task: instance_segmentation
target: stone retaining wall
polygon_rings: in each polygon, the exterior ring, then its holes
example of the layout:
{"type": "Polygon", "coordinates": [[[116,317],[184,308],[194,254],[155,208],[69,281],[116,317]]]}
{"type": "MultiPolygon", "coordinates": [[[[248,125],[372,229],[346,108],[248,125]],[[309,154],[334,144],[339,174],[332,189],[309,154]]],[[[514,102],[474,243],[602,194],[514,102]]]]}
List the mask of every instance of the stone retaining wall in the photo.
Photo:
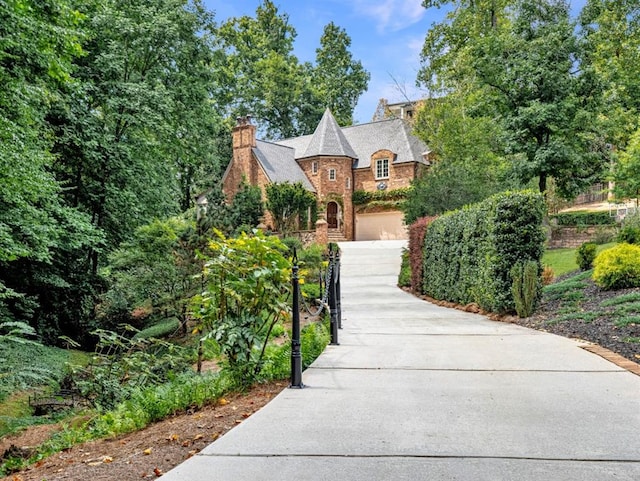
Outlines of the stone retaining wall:
{"type": "Polygon", "coordinates": [[[605,233],[615,236],[616,232],[616,228],[612,226],[596,226],[574,227],[565,226],[561,227],[553,227],[548,242],[548,248],[552,249],[557,248],[577,248],[585,242],[594,240],[605,233]]]}

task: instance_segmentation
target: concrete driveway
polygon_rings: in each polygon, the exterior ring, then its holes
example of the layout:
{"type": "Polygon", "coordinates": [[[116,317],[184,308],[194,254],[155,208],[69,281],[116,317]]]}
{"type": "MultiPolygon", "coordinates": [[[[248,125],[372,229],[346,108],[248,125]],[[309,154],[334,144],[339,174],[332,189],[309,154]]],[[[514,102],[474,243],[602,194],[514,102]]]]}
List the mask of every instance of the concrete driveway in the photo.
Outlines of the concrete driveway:
{"type": "Polygon", "coordinates": [[[373,241],[341,244],[343,325],[338,346],[330,346],[303,375],[304,390],[287,389],[264,408],[191,459],[164,475],[162,480],[466,480],[564,480],[640,480],[640,378],[580,348],[577,341],[489,320],[483,316],[439,307],[417,299],[395,287],[402,241],[373,241]]]}

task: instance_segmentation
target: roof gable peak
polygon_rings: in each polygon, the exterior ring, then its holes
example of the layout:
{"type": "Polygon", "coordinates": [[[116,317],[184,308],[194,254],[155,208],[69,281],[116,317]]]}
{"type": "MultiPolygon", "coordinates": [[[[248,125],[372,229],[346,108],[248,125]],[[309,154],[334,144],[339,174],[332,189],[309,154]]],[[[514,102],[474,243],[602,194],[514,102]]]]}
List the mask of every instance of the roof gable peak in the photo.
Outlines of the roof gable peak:
{"type": "Polygon", "coordinates": [[[319,156],[341,156],[356,159],[357,155],[345,136],[330,110],[327,107],[302,157],[305,158],[319,156]]]}

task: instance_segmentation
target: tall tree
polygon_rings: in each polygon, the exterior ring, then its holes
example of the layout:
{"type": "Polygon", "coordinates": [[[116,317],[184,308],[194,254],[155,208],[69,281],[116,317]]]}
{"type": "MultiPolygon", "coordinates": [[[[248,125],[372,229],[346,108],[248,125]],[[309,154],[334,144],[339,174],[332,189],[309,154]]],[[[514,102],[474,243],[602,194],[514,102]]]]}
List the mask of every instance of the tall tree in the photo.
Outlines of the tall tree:
{"type": "MultiPolygon", "coordinates": [[[[447,21],[439,25],[428,35],[423,52],[424,67],[420,76],[422,81],[446,91],[464,81],[467,86],[471,81],[477,89],[470,100],[500,121],[506,134],[504,154],[509,156],[520,179],[525,182],[537,177],[540,191],[546,192],[548,178],[554,179],[561,194],[570,198],[602,175],[603,158],[591,154],[587,136],[583,134],[589,131],[589,114],[583,98],[584,79],[575,71],[579,50],[567,3],[563,0],[473,1],[460,0],[455,3],[447,21]]],[[[441,5],[445,2],[425,2],[425,6],[441,5]]]]}
{"type": "Polygon", "coordinates": [[[69,288],[76,280],[72,269],[83,264],[82,251],[86,246],[99,243],[99,236],[91,227],[90,218],[64,204],[61,187],[51,172],[55,159],[50,150],[51,133],[45,121],[48,106],[60,96],[60,91],[70,84],[71,60],[81,53],[79,22],[81,15],[65,0],[25,0],[0,2],[0,136],[0,321],[15,320],[29,321],[43,337],[42,325],[49,323],[58,324],[59,319],[81,311],[82,307],[76,299],[83,289],[80,285],[74,293],[69,288]]]}
{"type": "Polygon", "coordinates": [[[589,0],[580,15],[581,30],[584,47],[584,60],[599,87],[595,101],[597,108],[595,117],[597,128],[594,138],[603,157],[610,161],[617,185],[616,191],[623,195],[635,195],[635,188],[631,187],[638,181],[629,177],[636,169],[638,150],[640,103],[640,6],[635,0],[589,0]]]}
{"type": "Polygon", "coordinates": [[[222,24],[217,32],[221,48],[226,53],[217,60],[225,76],[216,95],[223,99],[226,106],[225,112],[228,116],[235,117],[250,114],[258,119],[261,133],[268,138],[282,138],[312,133],[326,108],[330,107],[341,125],[351,125],[354,108],[360,95],[366,90],[369,76],[360,62],[353,59],[349,49],[351,39],[344,30],[331,23],[326,26],[316,53],[316,66],[308,62],[302,64],[292,53],[297,30],[290,24],[288,14],[279,12],[272,0],[265,0],[256,10],[255,17],[246,16],[230,19],[222,24]]]}
{"type": "MultiPolygon", "coordinates": [[[[102,3],[91,0],[82,6],[88,17],[87,26],[86,55],[77,61],[75,75],[78,80],[50,116],[51,123],[55,125],[57,136],[56,148],[62,161],[57,165],[57,173],[68,185],[68,201],[90,213],[95,226],[105,232],[107,252],[131,236],[136,227],[155,217],[165,217],[187,207],[201,164],[216,171],[216,134],[220,124],[208,91],[214,81],[210,64],[212,53],[210,42],[212,19],[197,0],[110,0],[102,3]]],[[[91,253],[94,273],[100,265],[99,250],[93,249],[91,253]]]]}
{"type": "Polygon", "coordinates": [[[320,46],[316,51],[316,62],[313,73],[317,99],[319,106],[323,109],[329,108],[339,124],[343,126],[351,125],[353,121],[353,112],[360,96],[366,91],[370,76],[359,61],[354,60],[349,48],[351,44],[351,39],[345,30],[331,22],[325,26],[320,41],[320,46]]]}
{"type": "Polygon", "coordinates": [[[225,66],[221,68],[226,75],[225,81],[221,82],[219,95],[225,99],[228,115],[233,117],[250,114],[254,116],[267,126],[263,131],[269,138],[288,137],[299,134],[296,115],[297,100],[303,87],[303,68],[293,53],[293,44],[296,34],[294,27],[290,25],[288,15],[280,13],[274,3],[269,0],[265,0],[256,10],[255,18],[247,16],[232,18],[222,24],[217,32],[220,44],[226,53],[225,66]]]}

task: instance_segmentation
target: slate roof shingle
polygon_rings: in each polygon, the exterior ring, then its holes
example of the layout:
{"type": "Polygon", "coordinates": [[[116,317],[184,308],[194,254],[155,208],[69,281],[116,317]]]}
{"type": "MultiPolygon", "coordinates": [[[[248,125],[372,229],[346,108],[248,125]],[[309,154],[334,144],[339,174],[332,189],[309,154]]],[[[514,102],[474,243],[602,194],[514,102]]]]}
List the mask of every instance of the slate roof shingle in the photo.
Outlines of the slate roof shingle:
{"type": "Polygon", "coordinates": [[[271,182],[276,183],[290,182],[291,183],[301,182],[304,187],[309,191],[316,192],[311,183],[299,165],[296,161],[294,156],[295,150],[289,147],[276,144],[260,140],[256,140],[256,147],[252,149],[256,158],[263,168],[267,176],[271,182]]]}

